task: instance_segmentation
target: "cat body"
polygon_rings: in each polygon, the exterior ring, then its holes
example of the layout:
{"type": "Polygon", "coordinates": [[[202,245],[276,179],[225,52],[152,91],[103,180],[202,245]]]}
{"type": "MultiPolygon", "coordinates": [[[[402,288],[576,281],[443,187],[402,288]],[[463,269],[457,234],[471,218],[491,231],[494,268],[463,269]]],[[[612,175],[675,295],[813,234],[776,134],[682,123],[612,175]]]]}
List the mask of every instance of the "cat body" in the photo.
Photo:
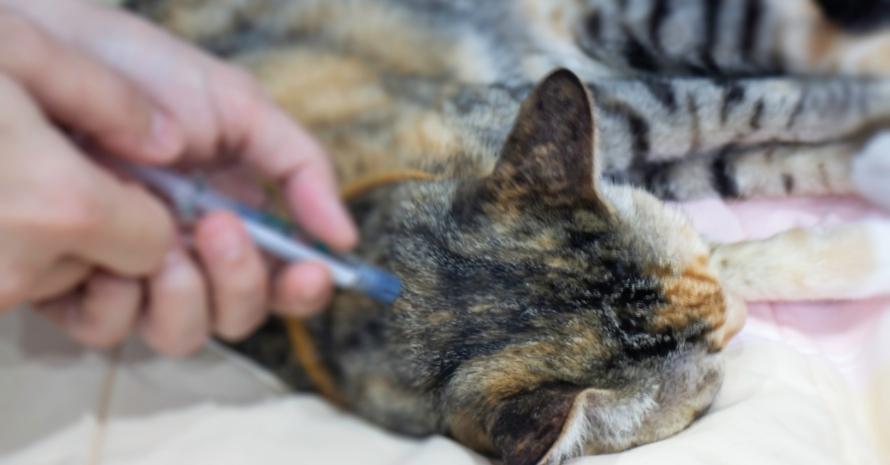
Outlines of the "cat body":
{"type": "MultiPolygon", "coordinates": [[[[252,71],[272,98],[323,141],[345,185],[404,170],[428,172],[429,178],[377,184],[348,201],[364,238],[356,254],[399,275],[405,291],[391,307],[351,293],[339,293],[327,313],[306,323],[326,369],[351,410],[389,429],[411,435],[446,434],[479,451],[502,457],[507,464],[558,463],[582,453],[614,452],[676,434],[705,412],[717,393],[721,378],[720,351],[744,321],[744,299],[848,298],[872,295],[890,289],[890,227],[878,221],[820,233],[795,231],[766,241],[724,245],[704,243],[683,215],[661,202],[718,195],[725,198],[854,193],[855,155],[890,114],[890,44],[890,34],[876,28],[847,33],[810,0],[543,0],[539,1],[349,0],[164,0],[124,2],[170,30],[252,71]]],[[[311,388],[279,322],[274,321],[238,348],[299,388],[311,388]]]]}

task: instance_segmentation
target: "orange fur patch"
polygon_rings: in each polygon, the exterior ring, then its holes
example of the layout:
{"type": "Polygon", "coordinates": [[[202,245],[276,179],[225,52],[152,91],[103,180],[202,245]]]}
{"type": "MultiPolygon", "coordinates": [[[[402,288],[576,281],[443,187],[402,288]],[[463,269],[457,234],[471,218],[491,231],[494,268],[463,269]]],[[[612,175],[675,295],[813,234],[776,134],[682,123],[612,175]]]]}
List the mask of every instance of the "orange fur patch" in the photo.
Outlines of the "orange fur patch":
{"type": "Polygon", "coordinates": [[[387,172],[365,178],[360,179],[344,187],[341,192],[341,197],[347,201],[360,196],[378,187],[395,183],[411,181],[431,181],[436,179],[435,175],[423,171],[415,170],[405,170],[403,171],[387,172]]]}
{"type": "Polygon", "coordinates": [[[460,442],[478,451],[490,453],[494,452],[494,447],[488,434],[482,429],[482,425],[478,418],[480,412],[463,410],[450,417],[448,421],[451,434],[460,442]]]}
{"type": "Polygon", "coordinates": [[[716,329],[722,326],[725,321],[726,304],[720,283],[715,275],[708,268],[708,258],[703,256],[698,258],[678,275],[674,273],[666,272],[660,273],[663,288],[668,304],[658,312],[653,329],[657,331],[686,326],[697,320],[705,321],[711,329],[716,329]]]}
{"type": "Polygon", "coordinates": [[[264,88],[276,102],[303,124],[316,127],[352,121],[359,115],[386,107],[392,103],[379,82],[379,74],[356,58],[340,56],[330,53],[314,52],[295,46],[277,49],[267,49],[261,52],[247,55],[239,59],[240,64],[248,66],[264,88]]]}
{"type": "Polygon", "coordinates": [[[315,387],[321,395],[335,405],[345,409],[349,402],[337,387],[330,373],[324,365],[310,334],[304,323],[300,320],[292,318],[285,319],[289,339],[293,349],[294,355],[309,377],[315,387]]]}

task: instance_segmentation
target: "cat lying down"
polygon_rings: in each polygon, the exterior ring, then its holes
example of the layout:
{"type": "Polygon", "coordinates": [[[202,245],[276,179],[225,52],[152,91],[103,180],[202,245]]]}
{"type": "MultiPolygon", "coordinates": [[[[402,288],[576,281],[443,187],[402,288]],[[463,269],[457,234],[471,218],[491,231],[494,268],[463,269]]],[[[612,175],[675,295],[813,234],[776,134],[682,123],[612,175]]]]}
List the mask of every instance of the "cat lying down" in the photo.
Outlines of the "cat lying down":
{"type": "Polygon", "coordinates": [[[890,80],[875,78],[890,71],[890,31],[846,33],[808,0],[539,1],[441,2],[433,0],[227,1],[126,1],[167,28],[250,69],[277,101],[324,140],[346,185],[358,185],[348,201],[364,238],[357,254],[399,275],[405,291],[393,306],[381,306],[359,295],[339,294],[326,314],[303,324],[274,322],[237,347],[298,388],[314,388],[359,415],[391,430],[412,435],[445,434],[476,450],[502,458],[507,465],[560,463],[576,455],[619,451],[674,435],[706,412],[721,384],[721,350],[744,323],[745,301],[862,298],[890,291],[890,222],[870,221],[827,230],[795,230],[765,240],[726,244],[706,244],[682,214],[662,202],[718,195],[727,198],[855,193],[859,186],[875,197],[875,181],[890,149],[876,131],[890,116],[890,80]]]}

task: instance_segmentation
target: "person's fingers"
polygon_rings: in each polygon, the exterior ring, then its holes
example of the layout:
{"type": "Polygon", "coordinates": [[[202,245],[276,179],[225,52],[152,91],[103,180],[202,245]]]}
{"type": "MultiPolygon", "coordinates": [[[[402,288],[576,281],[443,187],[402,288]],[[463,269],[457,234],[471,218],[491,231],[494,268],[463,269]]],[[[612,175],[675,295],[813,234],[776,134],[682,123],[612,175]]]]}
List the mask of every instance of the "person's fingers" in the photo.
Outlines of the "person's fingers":
{"type": "Polygon", "coordinates": [[[283,183],[287,202],[296,220],[304,230],[333,248],[341,251],[352,248],[357,241],[358,233],[339,197],[336,180],[329,159],[319,144],[304,130],[281,110],[269,103],[250,78],[239,71],[224,69],[219,73],[230,78],[219,81],[226,84],[214,86],[218,93],[216,97],[220,104],[221,129],[229,138],[226,144],[236,147],[250,164],[272,179],[283,183]]]}
{"type": "Polygon", "coordinates": [[[170,247],[175,233],[174,222],[170,213],[161,203],[140,186],[123,183],[87,160],[83,160],[83,172],[80,179],[88,180],[89,185],[81,186],[81,191],[75,194],[82,197],[76,214],[82,217],[80,228],[70,235],[71,247],[80,259],[101,265],[118,274],[129,276],[145,274],[157,270],[170,247]]]}
{"type": "Polygon", "coordinates": [[[93,270],[92,266],[85,262],[74,259],[63,259],[53,265],[51,269],[42,276],[38,277],[35,281],[35,287],[30,291],[29,298],[30,301],[43,301],[54,298],[67,293],[71,291],[86,280],[93,270]]]}
{"type": "Polygon", "coordinates": [[[148,345],[159,353],[170,356],[183,356],[198,350],[206,343],[209,332],[210,318],[206,284],[198,267],[183,249],[175,249],[169,253],[162,269],[148,280],[148,307],[139,328],[140,333],[148,345]]]}
{"type": "Polygon", "coordinates": [[[319,263],[308,262],[288,266],[279,276],[275,283],[274,306],[276,312],[284,315],[303,318],[317,313],[329,303],[333,293],[332,282],[329,271],[324,265],[319,263]]]}
{"type": "MultiPolygon", "coordinates": [[[[29,251],[28,262],[43,261],[42,268],[56,261],[59,255],[100,265],[119,275],[143,274],[156,270],[172,242],[174,230],[172,217],[162,203],[139,186],[123,182],[91,160],[58,131],[44,121],[20,85],[0,73],[0,98],[3,104],[17,108],[18,118],[0,119],[0,129],[5,157],[0,177],[0,196],[9,200],[3,207],[7,216],[14,217],[22,235],[46,246],[29,251]]],[[[34,272],[41,274],[43,269],[39,267],[34,272]]]]}
{"type": "Polygon", "coordinates": [[[334,249],[340,251],[346,251],[354,247],[358,240],[358,232],[340,199],[332,176],[325,162],[310,160],[304,166],[296,167],[294,172],[286,181],[284,193],[292,214],[303,229],[334,249]]]}
{"type": "MultiPolygon", "coordinates": [[[[32,271],[15,263],[4,263],[0,262],[0,313],[10,310],[26,302],[29,296],[29,292],[36,280],[32,271]]],[[[0,253],[7,252],[0,243],[0,253]]],[[[0,235],[0,241],[2,241],[2,235],[0,235]]]]}
{"type": "Polygon", "coordinates": [[[0,72],[10,76],[21,84],[51,118],[70,128],[86,133],[113,154],[144,162],[165,162],[177,157],[184,147],[184,138],[176,124],[130,83],[111,69],[77,50],[66,46],[42,31],[40,27],[4,8],[0,8],[0,72]]]}
{"type": "Polygon", "coordinates": [[[226,340],[237,340],[249,334],[261,324],[267,313],[268,275],[260,254],[250,239],[237,217],[227,213],[212,213],[201,220],[196,226],[194,239],[196,248],[209,278],[213,305],[214,332],[226,340]]]}
{"type": "Polygon", "coordinates": [[[37,310],[61,326],[68,334],[81,343],[96,348],[109,348],[120,343],[129,333],[135,323],[142,297],[142,287],[138,281],[98,272],[89,278],[83,293],[72,293],[49,302],[37,305],[37,310]]]}

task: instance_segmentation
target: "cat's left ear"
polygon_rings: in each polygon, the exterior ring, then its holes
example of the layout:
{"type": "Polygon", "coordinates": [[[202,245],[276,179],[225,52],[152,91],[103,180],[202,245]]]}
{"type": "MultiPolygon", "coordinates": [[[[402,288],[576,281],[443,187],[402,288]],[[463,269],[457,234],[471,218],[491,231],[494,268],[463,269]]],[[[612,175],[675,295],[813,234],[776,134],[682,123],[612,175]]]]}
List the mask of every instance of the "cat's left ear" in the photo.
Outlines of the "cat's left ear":
{"type": "Polygon", "coordinates": [[[493,410],[490,433],[491,444],[503,459],[505,465],[558,465],[569,459],[585,454],[618,452],[644,440],[642,426],[656,404],[652,399],[653,393],[646,391],[633,393],[592,388],[582,390],[575,387],[551,386],[515,396],[503,402],[493,410]]]}
{"type": "Polygon", "coordinates": [[[527,201],[531,199],[555,206],[576,205],[580,202],[606,207],[597,189],[599,172],[594,151],[595,130],[591,96],[580,78],[570,71],[563,69],[554,72],[544,79],[522,105],[518,117],[502,151],[498,163],[486,182],[500,201],[527,201]]]}

